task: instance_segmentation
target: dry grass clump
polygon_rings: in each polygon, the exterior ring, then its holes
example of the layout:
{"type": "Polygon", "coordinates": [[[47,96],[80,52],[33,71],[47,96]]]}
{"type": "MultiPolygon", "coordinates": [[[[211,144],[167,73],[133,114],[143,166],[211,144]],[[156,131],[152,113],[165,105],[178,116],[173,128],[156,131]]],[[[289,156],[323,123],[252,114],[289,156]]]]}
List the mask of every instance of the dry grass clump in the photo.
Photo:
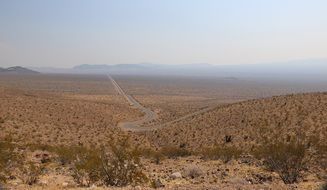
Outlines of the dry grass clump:
{"type": "Polygon", "coordinates": [[[7,180],[12,174],[13,168],[17,168],[22,171],[22,165],[23,155],[20,154],[16,151],[17,145],[12,142],[12,139],[10,135],[9,135],[4,138],[5,139],[0,140],[0,185],[1,183],[5,184],[7,180]]]}
{"type": "Polygon", "coordinates": [[[166,147],[161,148],[160,153],[161,151],[161,154],[169,158],[185,157],[188,156],[192,155],[192,152],[187,149],[183,147],[168,146],[164,146],[166,147]]]}
{"type": "Polygon", "coordinates": [[[179,157],[185,157],[190,156],[195,154],[195,153],[189,150],[184,147],[166,146],[165,146],[158,150],[154,150],[150,148],[141,148],[137,149],[138,154],[145,158],[150,159],[152,159],[156,164],[160,164],[160,162],[166,158],[170,159],[172,158],[173,159],[179,157]]]}
{"type": "Polygon", "coordinates": [[[221,160],[226,163],[233,159],[238,159],[243,152],[241,150],[234,146],[223,146],[215,145],[214,147],[206,148],[202,151],[199,153],[206,159],[217,160],[221,160]]]}
{"type": "Polygon", "coordinates": [[[184,175],[185,176],[193,179],[201,176],[202,174],[203,176],[203,172],[200,167],[199,167],[195,165],[190,165],[192,166],[189,166],[185,168],[183,173],[184,175]]]}
{"type": "Polygon", "coordinates": [[[41,176],[42,167],[38,166],[35,164],[31,162],[29,164],[25,164],[21,166],[21,178],[24,183],[30,185],[36,184],[39,179],[40,174],[41,176]]]}
{"type": "MultiPolygon", "coordinates": [[[[72,163],[77,157],[78,156],[89,156],[93,153],[86,148],[82,146],[69,146],[71,147],[65,146],[56,146],[58,147],[53,147],[50,149],[58,155],[59,162],[63,165],[72,164],[72,163]]],[[[81,159],[80,157],[79,159],[81,159]]]]}
{"type": "Polygon", "coordinates": [[[326,139],[321,140],[318,135],[312,135],[314,136],[309,137],[307,141],[308,141],[307,145],[311,147],[315,150],[314,153],[315,153],[313,156],[314,159],[313,159],[316,163],[318,165],[323,169],[326,171],[327,169],[327,143],[326,139]]]}
{"type": "Polygon", "coordinates": [[[319,160],[318,160],[320,164],[321,167],[325,170],[327,170],[327,145],[320,145],[316,147],[318,156],[319,158],[323,158],[319,160]]]}
{"type": "Polygon", "coordinates": [[[139,155],[144,158],[151,159],[155,162],[153,163],[160,164],[160,162],[166,157],[160,152],[162,151],[157,151],[150,148],[138,148],[137,150],[139,155]]]}
{"type": "Polygon", "coordinates": [[[301,177],[301,173],[306,167],[308,160],[306,160],[306,154],[307,150],[304,144],[298,142],[292,141],[288,143],[280,141],[280,142],[273,143],[266,145],[264,145],[257,149],[257,152],[254,154],[259,158],[264,158],[264,163],[269,170],[277,172],[285,184],[290,184],[298,182],[299,178],[301,177]]]}
{"type": "Polygon", "coordinates": [[[32,162],[25,162],[26,160],[24,154],[17,152],[16,148],[20,148],[22,147],[18,145],[13,143],[12,142],[10,137],[6,137],[5,139],[0,142],[0,183],[6,183],[6,182],[9,177],[10,176],[14,176],[19,178],[26,184],[31,185],[35,184],[38,180],[41,173],[42,168],[38,165],[32,162]]]}

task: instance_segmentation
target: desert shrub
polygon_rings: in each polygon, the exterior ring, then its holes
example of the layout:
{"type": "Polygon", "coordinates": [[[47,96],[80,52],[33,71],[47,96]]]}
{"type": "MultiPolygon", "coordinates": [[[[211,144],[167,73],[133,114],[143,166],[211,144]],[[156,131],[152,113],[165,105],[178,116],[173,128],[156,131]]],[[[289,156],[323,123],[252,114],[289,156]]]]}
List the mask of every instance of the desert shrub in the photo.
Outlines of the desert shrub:
{"type": "Polygon", "coordinates": [[[326,170],[327,168],[327,145],[324,145],[320,144],[316,146],[317,154],[319,158],[320,159],[316,159],[321,167],[322,168],[326,170]]]}
{"type": "Polygon", "coordinates": [[[58,156],[59,162],[63,165],[70,164],[77,159],[81,159],[92,153],[92,152],[87,149],[87,148],[80,146],[59,146],[55,147],[51,147],[50,150],[51,151],[55,152],[58,156]]]}
{"type": "Polygon", "coordinates": [[[41,173],[42,169],[41,167],[31,162],[25,163],[24,161],[25,159],[24,154],[21,154],[15,150],[21,146],[16,145],[18,144],[13,143],[12,139],[9,135],[2,141],[0,141],[0,182],[5,183],[6,179],[11,175],[16,175],[26,184],[31,185],[35,184],[38,180],[41,173]],[[12,171],[16,171],[13,174],[12,171]]]}
{"type": "Polygon", "coordinates": [[[5,183],[6,181],[6,179],[10,172],[9,173],[8,167],[12,161],[16,160],[17,155],[13,152],[14,146],[11,142],[5,141],[0,141],[0,183],[5,183]]]}
{"type": "Polygon", "coordinates": [[[194,165],[191,165],[184,169],[184,176],[189,177],[193,179],[198,177],[202,175],[203,173],[203,171],[198,167],[194,165]]]}
{"type": "Polygon", "coordinates": [[[264,159],[264,163],[270,171],[271,170],[277,172],[285,184],[289,184],[297,182],[300,176],[301,172],[305,167],[305,162],[306,150],[305,145],[294,141],[287,143],[281,141],[273,144],[263,145],[262,147],[258,148],[255,154],[258,157],[264,159]]]}
{"type": "MultiPolygon", "coordinates": [[[[142,167],[140,161],[140,155],[138,151],[130,146],[127,139],[123,139],[113,143],[109,144],[110,151],[107,154],[104,148],[100,150],[95,149],[91,150],[87,149],[77,151],[75,160],[73,162],[73,166],[74,170],[73,177],[76,182],[81,185],[85,186],[89,186],[92,184],[103,184],[107,186],[119,186],[134,185],[146,182],[148,177],[142,172],[142,167]]],[[[67,157],[70,157],[69,153],[67,157]]]]}
{"type": "Polygon", "coordinates": [[[127,138],[119,140],[113,144],[109,144],[111,150],[111,154],[107,155],[102,154],[102,163],[104,182],[106,185],[115,186],[125,186],[131,184],[136,184],[143,183],[147,181],[146,175],[142,172],[142,168],[140,160],[140,156],[137,149],[132,149],[127,138]]]}
{"type": "Polygon", "coordinates": [[[152,179],[150,185],[150,187],[154,189],[161,188],[165,187],[165,186],[161,181],[159,178],[155,178],[157,179],[152,179]]]}
{"type": "Polygon", "coordinates": [[[57,156],[57,158],[61,165],[66,165],[70,164],[72,168],[72,176],[75,182],[80,185],[84,186],[88,186],[99,181],[101,177],[100,173],[101,167],[101,155],[98,149],[94,149],[92,150],[82,146],[53,146],[38,144],[29,144],[28,146],[31,151],[40,150],[54,152],[57,156]]]}
{"type": "Polygon", "coordinates": [[[327,181],[322,185],[321,190],[327,190],[327,181]]]}
{"type": "Polygon", "coordinates": [[[140,156],[144,157],[145,158],[152,159],[156,164],[160,164],[161,160],[165,159],[164,158],[164,156],[161,151],[157,151],[147,148],[143,149],[138,149],[140,156]]]}
{"type": "Polygon", "coordinates": [[[176,147],[172,146],[167,146],[165,147],[164,147],[160,150],[161,154],[169,158],[172,158],[183,157],[189,156],[193,153],[185,148],[176,147]]]}
{"type": "Polygon", "coordinates": [[[0,118],[0,125],[4,123],[5,121],[5,119],[1,117],[0,118]]]}
{"type": "Polygon", "coordinates": [[[233,159],[235,159],[239,158],[242,153],[242,151],[235,147],[231,146],[222,146],[216,145],[216,146],[208,148],[205,148],[200,154],[206,159],[217,160],[221,160],[226,163],[233,159]]]}
{"type": "Polygon", "coordinates": [[[38,180],[41,173],[42,168],[32,163],[27,164],[29,165],[24,165],[22,169],[22,172],[21,177],[22,181],[26,184],[31,185],[35,184],[38,180]]]}
{"type": "Polygon", "coordinates": [[[61,149],[61,153],[62,153],[61,157],[62,161],[67,162],[71,162],[71,159],[75,157],[76,158],[72,161],[73,163],[73,175],[72,175],[75,181],[76,182],[81,185],[86,186],[90,186],[90,185],[100,181],[102,177],[102,166],[101,155],[99,151],[97,150],[91,150],[83,148],[79,148],[75,147],[76,148],[72,151],[74,155],[73,155],[66,151],[66,149],[61,149]]]}

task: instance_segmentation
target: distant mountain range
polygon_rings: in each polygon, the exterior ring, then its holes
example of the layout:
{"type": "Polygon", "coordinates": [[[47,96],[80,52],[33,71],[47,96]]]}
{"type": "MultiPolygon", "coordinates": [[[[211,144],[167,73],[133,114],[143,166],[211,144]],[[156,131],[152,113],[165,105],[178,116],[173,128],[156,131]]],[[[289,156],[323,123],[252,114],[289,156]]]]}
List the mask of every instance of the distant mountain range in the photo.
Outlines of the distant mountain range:
{"type": "Polygon", "coordinates": [[[0,69],[0,74],[4,73],[7,74],[38,74],[39,72],[33,70],[18,66],[13,66],[15,67],[1,68],[0,69]]]}
{"type": "Polygon", "coordinates": [[[120,69],[144,69],[154,67],[159,65],[157,65],[149,63],[141,63],[139,64],[126,64],[108,65],[103,64],[101,65],[94,65],[86,64],[80,65],[73,67],[73,69],[80,70],[103,70],[120,69]]]}
{"type": "Polygon", "coordinates": [[[203,75],[213,75],[217,74],[216,66],[207,64],[194,64],[172,65],[163,64],[143,63],[136,64],[127,64],[105,65],[88,65],[90,64],[79,65],[72,68],[72,71],[76,72],[85,73],[100,73],[121,74],[144,75],[190,75],[194,76],[203,75]]]}
{"type": "Polygon", "coordinates": [[[309,79],[323,79],[327,81],[327,59],[313,59],[309,60],[301,60],[285,62],[280,62],[256,64],[230,65],[213,65],[204,63],[192,64],[179,64],[174,65],[164,64],[144,63],[128,64],[116,64],[112,65],[100,64],[88,64],[78,65],[72,68],[65,69],[57,68],[30,68],[43,73],[64,73],[87,74],[101,74],[134,75],[146,75],[165,76],[169,75],[188,76],[198,76],[221,77],[230,77],[234,78],[245,77],[251,77],[272,78],[276,79],[280,78],[309,79]]]}
{"type": "Polygon", "coordinates": [[[296,61],[272,63],[255,64],[233,65],[213,65],[202,63],[204,64],[192,64],[176,65],[156,64],[147,63],[133,64],[102,65],[79,65],[72,68],[72,71],[84,73],[100,73],[123,74],[169,75],[173,75],[214,76],[253,76],[269,76],[273,77],[284,76],[291,76],[296,75],[301,77],[311,75],[327,75],[327,60],[299,60],[301,61],[296,61]]]}

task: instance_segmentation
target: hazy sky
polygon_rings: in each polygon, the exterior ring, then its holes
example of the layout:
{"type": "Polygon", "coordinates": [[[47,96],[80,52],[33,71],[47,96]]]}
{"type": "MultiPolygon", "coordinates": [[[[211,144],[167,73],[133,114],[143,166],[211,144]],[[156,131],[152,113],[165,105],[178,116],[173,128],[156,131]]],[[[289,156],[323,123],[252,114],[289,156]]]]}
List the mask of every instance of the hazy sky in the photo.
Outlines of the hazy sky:
{"type": "Polygon", "coordinates": [[[327,0],[321,0],[114,0],[13,0],[0,0],[0,67],[17,65],[68,67],[80,64],[108,64],[148,62],[174,64],[197,63],[224,64],[238,64],[283,61],[298,59],[319,58],[327,58],[327,0]]]}

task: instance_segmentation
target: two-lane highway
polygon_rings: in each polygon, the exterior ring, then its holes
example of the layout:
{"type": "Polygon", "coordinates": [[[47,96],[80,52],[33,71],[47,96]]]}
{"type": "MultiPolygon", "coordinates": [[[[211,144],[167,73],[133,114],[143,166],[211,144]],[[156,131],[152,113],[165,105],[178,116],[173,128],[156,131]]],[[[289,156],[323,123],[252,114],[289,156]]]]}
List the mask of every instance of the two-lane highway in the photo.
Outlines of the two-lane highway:
{"type": "Polygon", "coordinates": [[[186,115],[182,117],[162,124],[150,125],[146,127],[143,125],[154,120],[158,118],[157,114],[150,109],[147,108],[143,106],[135,99],[130,95],[126,94],[125,92],[113,78],[109,75],[108,76],[115,88],[118,94],[123,96],[128,102],[130,105],[138,109],[144,113],[144,117],[140,119],[135,121],[121,122],[117,126],[120,127],[125,130],[129,131],[138,132],[153,130],[163,128],[178,122],[195,116],[209,111],[217,107],[218,106],[213,106],[207,107],[190,114],[186,115]]]}
{"type": "Polygon", "coordinates": [[[149,130],[149,128],[147,127],[142,127],[143,124],[150,122],[158,118],[157,114],[150,109],[147,108],[143,106],[135,99],[130,95],[126,94],[125,92],[113,78],[109,75],[108,76],[115,88],[118,94],[123,96],[128,102],[130,105],[138,109],[144,113],[144,117],[139,120],[127,122],[121,122],[117,125],[120,127],[125,130],[132,131],[142,131],[149,130]]]}

